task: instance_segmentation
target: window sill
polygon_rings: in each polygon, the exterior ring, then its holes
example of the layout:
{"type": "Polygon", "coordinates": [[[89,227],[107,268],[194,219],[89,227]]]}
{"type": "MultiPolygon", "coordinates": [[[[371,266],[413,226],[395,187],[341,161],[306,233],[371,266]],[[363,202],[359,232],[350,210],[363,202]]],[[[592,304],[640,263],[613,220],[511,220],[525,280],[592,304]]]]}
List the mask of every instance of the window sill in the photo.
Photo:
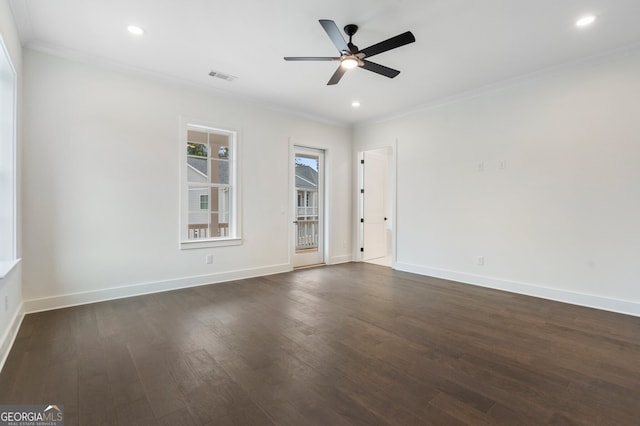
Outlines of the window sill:
{"type": "Polygon", "coordinates": [[[242,244],[242,238],[219,238],[217,239],[196,240],[184,241],[180,241],[180,249],[183,250],[193,249],[210,248],[230,246],[237,246],[242,244]]]}
{"type": "Polygon", "coordinates": [[[10,274],[13,269],[20,263],[21,259],[13,259],[15,260],[10,260],[0,261],[0,280],[3,279],[10,274]]]}

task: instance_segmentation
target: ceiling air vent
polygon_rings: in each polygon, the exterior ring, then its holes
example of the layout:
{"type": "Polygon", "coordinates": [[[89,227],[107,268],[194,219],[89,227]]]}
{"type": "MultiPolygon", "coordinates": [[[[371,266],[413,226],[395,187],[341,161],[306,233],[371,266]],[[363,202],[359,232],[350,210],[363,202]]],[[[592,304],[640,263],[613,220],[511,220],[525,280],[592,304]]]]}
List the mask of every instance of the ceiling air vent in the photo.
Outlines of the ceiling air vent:
{"type": "Polygon", "coordinates": [[[211,71],[209,74],[210,76],[224,80],[229,82],[233,81],[238,78],[237,77],[227,74],[221,73],[217,71],[211,71]]]}

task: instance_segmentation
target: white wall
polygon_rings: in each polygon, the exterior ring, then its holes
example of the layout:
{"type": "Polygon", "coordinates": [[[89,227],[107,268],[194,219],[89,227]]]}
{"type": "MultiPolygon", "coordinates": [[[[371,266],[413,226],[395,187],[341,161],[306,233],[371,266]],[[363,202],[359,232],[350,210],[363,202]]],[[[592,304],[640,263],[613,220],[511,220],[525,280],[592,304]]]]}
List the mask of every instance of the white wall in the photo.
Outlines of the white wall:
{"type": "Polygon", "coordinates": [[[383,122],[369,123],[354,129],[354,151],[397,142],[397,269],[639,315],[640,309],[640,51],[628,50],[554,70],[484,90],[383,122]],[[484,256],[485,266],[476,265],[478,256],[484,256]],[[484,163],[484,172],[478,172],[478,163],[484,163]]]}
{"type": "MultiPolygon", "coordinates": [[[[20,263],[10,273],[0,280],[0,369],[1,369],[17,331],[22,315],[22,277],[20,263]],[[5,297],[8,303],[5,307],[5,297]]],[[[17,75],[18,93],[18,128],[21,119],[20,114],[22,74],[22,49],[7,0],[0,0],[0,34],[9,54],[17,75]]],[[[20,160],[21,136],[18,129],[17,139],[17,161],[16,170],[17,202],[16,211],[18,226],[16,238],[17,250],[17,258],[21,257],[22,251],[20,217],[21,213],[20,176],[20,160]]]]}
{"type": "Polygon", "coordinates": [[[351,243],[343,235],[351,235],[351,129],[321,123],[198,89],[122,73],[25,49],[24,138],[24,291],[27,309],[31,311],[107,298],[289,270],[289,235],[291,224],[289,213],[289,139],[328,147],[330,157],[330,262],[351,260],[351,243]],[[240,128],[243,245],[183,251],[178,249],[179,221],[179,129],[181,115],[240,128]],[[213,265],[204,264],[206,254],[213,254],[213,265]]]}

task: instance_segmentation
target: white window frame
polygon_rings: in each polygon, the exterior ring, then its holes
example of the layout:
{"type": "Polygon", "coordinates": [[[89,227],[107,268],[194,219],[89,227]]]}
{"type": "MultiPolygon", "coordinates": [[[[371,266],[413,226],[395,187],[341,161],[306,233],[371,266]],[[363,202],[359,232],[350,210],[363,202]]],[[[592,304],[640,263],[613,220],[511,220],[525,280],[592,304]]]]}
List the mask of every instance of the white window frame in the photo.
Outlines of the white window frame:
{"type": "Polygon", "coordinates": [[[0,93],[5,90],[11,94],[7,97],[2,93],[0,124],[0,239],[0,279],[4,278],[21,261],[17,257],[17,166],[16,158],[17,144],[17,75],[8,50],[0,35],[0,54],[6,62],[7,67],[0,68],[0,84],[7,86],[0,89],[0,93]],[[5,107],[9,110],[8,114],[4,111],[5,107]]]}
{"type": "MultiPolygon", "coordinates": [[[[242,244],[241,229],[241,217],[240,164],[241,153],[240,148],[240,127],[217,124],[202,120],[186,117],[181,117],[180,132],[180,148],[179,152],[180,168],[180,218],[179,245],[180,249],[195,249],[238,245],[242,244]],[[231,190],[229,212],[229,235],[202,239],[188,239],[188,232],[189,202],[188,197],[189,188],[188,181],[187,152],[187,136],[188,130],[205,131],[229,135],[231,153],[229,183],[231,190]]],[[[211,206],[211,199],[208,204],[211,206]]]]}

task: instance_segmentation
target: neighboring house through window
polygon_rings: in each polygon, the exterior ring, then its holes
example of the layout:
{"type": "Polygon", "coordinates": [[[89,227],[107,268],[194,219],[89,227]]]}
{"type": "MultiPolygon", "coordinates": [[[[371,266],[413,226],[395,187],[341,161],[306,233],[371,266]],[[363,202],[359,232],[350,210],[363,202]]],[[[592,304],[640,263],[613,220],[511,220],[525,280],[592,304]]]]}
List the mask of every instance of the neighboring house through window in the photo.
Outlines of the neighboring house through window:
{"type": "Polygon", "coordinates": [[[205,126],[195,123],[188,123],[184,130],[186,138],[183,142],[183,184],[181,232],[181,248],[190,248],[235,244],[239,243],[239,230],[237,200],[237,132],[228,130],[205,126]]]}
{"type": "Polygon", "coordinates": [[[297,161],[295,165],[295,182],[297,195],[296,216],[297,229],[296,244],[296,250],[301,250],[317,248],[318,244],[318,205],[318,163],[300,156],[299,160],[306,161],[307,164],[297,161]],[[308,164],[314,165],[313,168],[308,164]]]}

